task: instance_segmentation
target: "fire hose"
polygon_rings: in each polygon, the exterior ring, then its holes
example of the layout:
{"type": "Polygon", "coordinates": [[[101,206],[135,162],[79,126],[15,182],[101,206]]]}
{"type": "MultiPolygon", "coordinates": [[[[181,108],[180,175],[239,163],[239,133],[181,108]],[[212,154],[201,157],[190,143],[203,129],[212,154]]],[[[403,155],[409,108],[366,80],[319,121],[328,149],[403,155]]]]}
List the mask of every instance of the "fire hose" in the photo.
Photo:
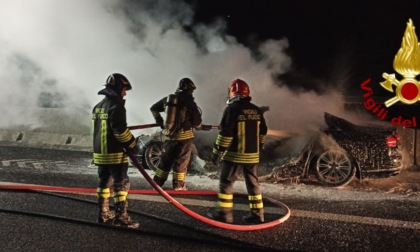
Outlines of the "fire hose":
{"type": "MultiPolygon", "coordinates": [[[[290,216],[290,209],[284,204],[271,198],[264,198],[267,200],[276,205],[276,206],[285,210],[285,214],[280,218],[269,222],[252,225],[241,225],[225,223],[214,220],[203,216],[189,209],[180,203],[154,182],[136,158],[131,152],[127,152],[133,164],[148,182],[155,190],[130,190],[130,194],[156,194],[158,193],[166,199],[170,203],[186,214],[207,224],[220,228],[241,231],[251,231],[264,229],[276,226],[287,220],[290,216]]],[[[73,188],[52,186],[32,185],[18,185],[3,183],[0,184],[0,189],[17,190],[51,191],[56,192],[86,193],[96,193],[96,188],[73,188]]],[[[171,191],[171,194],[184,195],[217,195],[217,192],[209,191],[171,191]]]]}
{"type": "MultiPolygon", "coordinates": [[[[290,210],[287,206],[280,202],[276,202],[278,207],[284,207],[287,212],[283,217],[273,221],[260,224],[252,225],[238,225],[220,222],[203,216],[196,213],[187,208],[180,203],[172,197],[158,185],[155,182],[148,174],[144,169],[141,163],[137,159],[134,154],[127,150],[127,153],[131,160],[133,165],[135,166],[154,189],[170,203],[182,211],[190,216],[210,225],[222,228],[241,231],[250,231],[263,229],[272,227],[278,225],[286,220],[290,217],[290,210]]],[[[141,129],[145,128],[159,126],[156,124],[147,124],[145,125],[131,126],[130,129],[141,129]]],[[[210,130],[219,128],[219,126],[211,125],[206,125],[206,129],[210,130]]],[[[182,192],[181,194],[188,194],[188,192],[186,193],[182,192]]],[[[215,191],[213,195],[216,195],[215,191]]]]}
{"type": "Polygon", "coordinates": [[[147,124],[141,125],[129,126],[127,127],[131,130],[144,129],[154,127],[158,127],[159,125],[155,123],[156,124],[147,124]]]}
{"type": "MultiPolygon", "coordinates": [[[[269,222],[252,225],[241,225],[225,223],[214,220],[203,216],[187,208],[172,197],[158,185],[155,182],[148,174],[145,170],[142,165],[131,151],[127,151],[127,154],[131,160],[133,165],[136,167],[147,181],[155,190],[130,190],[130,193],[149,194],[153,194],[158,193],[166,199],[170,203],[188,215],[207,224],[220,228],[241,231],[251,231],[264,229],[276,226],[287,220],[290,216],[290,209],[284,204],[275,200],[267,198],[266,199],[278,206],[277,207],[285,209],[285,214],[280,218],[269,222]]],[[[57,191],[95,193],[96,189],[82,188],[74,188],[58,187],[46,186],[28,185],[24,186],[8,185],[0,185],[0,188],[7,189],[32,190],[49,191],[57,191]]],[[[171,194],[194,195],[217,195],[217,192],[205,191],[175,191],[171,194]]],[[[129,129],[141,129],[159,126],[156,124],[148,124],[144,125],[130,126],[129,129]]],[[[218,126],[213,126],[209,125],[213,128],[218,128],[218,126]]]]}
{"type": "MultiPolygon", "coordinates": [[[[136,158],[131,152],[127,152],[133,164],[140,172],[143,176],[155,190],[169,202],[176,207],[182,211],[190,216],[199,220],[207,224],[221,228],[234,230],[241,231],[250,231],[263,229],[272,227],[278,225],[286,220],[290,217],[290,210],[287,206],[280,202],[276,202],[279,207],[284,207],[288,212],[281,218],[277,219],[273,221],[260,224],[252,225],[239,225],[220,222],[203,216],[196,213],[187,208],[180,203],[172,197],[165,191],[159,186],[153,180],[144,169],[140,163],[136,158]]],[[[187,192],[181,194],[189,194],[187,192]]]]}
{"type": "MultiPolygon", "coordinates": [[[[161,125],[154,123],[156,124],[151,124],[137,125],[129,126],[127,127],[131,130],[145,129],[147,128],[158,127],[161,125]]],[[[203,130],[206,130],[219,129],[219,126],[215,125],[201,125],[203,126],[203,130]]]]}

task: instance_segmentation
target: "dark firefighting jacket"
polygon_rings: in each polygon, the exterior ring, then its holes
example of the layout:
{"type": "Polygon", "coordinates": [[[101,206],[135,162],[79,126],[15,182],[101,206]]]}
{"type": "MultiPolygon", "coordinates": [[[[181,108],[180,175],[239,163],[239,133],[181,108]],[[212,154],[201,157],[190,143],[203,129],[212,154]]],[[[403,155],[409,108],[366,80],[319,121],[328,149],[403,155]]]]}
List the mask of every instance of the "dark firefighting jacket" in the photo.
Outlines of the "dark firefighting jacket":
{"type": "MultiPolygon", "coordinates": [[[[198,130],[202,130],[202,118],[201,113],[197,105],[194,100],[194,97],[190,94],[181,91],[174,93],[178,96],[177,111],[178,109],[177,115],[179,123],[176,133],[170,136],[165,136],[166,140],[185,140],[194,138],[193,128],[198,130]]],[[[155,103],[150,109],[155,119],[161,118],[160,113],[165,111],[167,104],[167,97],[164,98],[155,103]]]]}
{"type": "Polygon", "coordinates": [[[264,143],[265,137],[267,133],[267,125],[263,113],[259,107],[251,103],[251,97],[243,98],[230,104],[225,108],[220,125],[220,130],[213,149],[213,153],[217,155],[222,155],[221,159],[223,160],[241,164],[259,164],[260,150],[264,143]]]}
{"type": "Polygon", "coordinates": [[[130,131],[127,126],[126,117],[125,101],[110,88],[105,88],[97,93],[100,94],[105,95],[105,98],[94,107],[92,114],[93,136],[93,160],[95,165],[116,164],[128,163],[128,159],[124,149],[134,149],[136,146],[136,140],[130,131]]]}

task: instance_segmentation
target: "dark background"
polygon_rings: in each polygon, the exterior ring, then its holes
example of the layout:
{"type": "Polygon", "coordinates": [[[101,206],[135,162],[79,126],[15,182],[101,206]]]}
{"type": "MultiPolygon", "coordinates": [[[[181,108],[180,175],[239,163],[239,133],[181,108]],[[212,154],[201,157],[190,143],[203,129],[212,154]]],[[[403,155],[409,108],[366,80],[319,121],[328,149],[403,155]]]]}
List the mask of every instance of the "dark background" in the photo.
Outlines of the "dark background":
{"type": "MultiPolygon", "coordinates": [[[[247,0],[227,0],[197,1],[191,0],[187,2],[194,5],[196,10],[194,18],[196,22],[209,23],[220,17],[227,21],[227,32],[237,38],[239,42],[252,48],[259,41],[270,39],[279,39],[286,37],[289,41],[290,46],[287,52],[293,59],[293,70],[287,74],[279,77],[289,85],[317,91],[321,93],[331,88],[338,79],[343,79],[349,84],[345,88],[349,95],[360,95],[360,83],[369,77],[374,82],[382,81],[382,72],[395,73],[393,66],[393,60],[401,44],[407,22],[411,18],[415,26],[420,24],[420,1],[409,0],[395,1],[352,1],[264,0],[255,1],[247,0]],[[319,85],[316,80],[323,80],[323,85],[319,85]]],[[[378,92],[388,95],[387,91],[378,90],[378,92]]]]}
{"type": "MultiPolygon", "coordinates": [[[[194,22],[212,23],[216,18],[221,18],[227,22],[227,33],[236,37],[239,42],[251,48],[256,48],[258,42],[270,39],[288,38],[289,46],[286,52],[292,59],[292,69],[285,74],[275,77],[279,80],[278,85],[285,85],[296,92],[309,91],[314,91],[321,95],[326,92],[339,89],[343,93],[349,108],[365,112],[363,95],[365,91],[361,90],[361,83],[369,78],[372,80],[368,86],[373,89],[375,103],[380,104],[396,95],[384,89],[379,83],[385,80],[381,76],[385,72],[390,74],[395,73],[399,81],[403,78],[393,69],[393,60],[401,45],[407,23],[411,17],[415,27],[420,27],[420,0],[382,1],[362,1],[358,0],[350,1],[346,0],[342,1],[276,0],[261,0],[257,1],[245,0],[240,1],[234,0],[227,1],[217,0],[210,1],[188,0],[195,8],[194,22]]],[[[387,121],[399,116],[409,119],[418,114],[420,102],[408,106],[399,102],[388,109],[387,121]]],[[[420,127],[420,116],[417,120],[417,128],[420,127]]],[[[376,118],[375,114],[367,111],[372,117],[376,118]]],[[[417,38],[420,32],[416,29],[417,38]]]]}

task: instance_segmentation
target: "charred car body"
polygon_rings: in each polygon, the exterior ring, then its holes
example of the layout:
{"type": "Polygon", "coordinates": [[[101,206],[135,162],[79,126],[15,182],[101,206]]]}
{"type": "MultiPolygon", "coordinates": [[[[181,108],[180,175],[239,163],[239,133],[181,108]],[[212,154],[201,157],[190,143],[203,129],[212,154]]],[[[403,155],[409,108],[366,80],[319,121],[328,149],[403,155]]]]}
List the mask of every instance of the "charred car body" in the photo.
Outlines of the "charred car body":
{"type": "MultiPolygon", "coordinates": [[[[162,153],[164,152],[163,141],[163,137],[162,133],[157,133],[153,135],[141,135],[136,138],[137,141],[138,153],[136,153],[137,160],[141,162],[144,168],[152,170],[156,170],[159,166],[162,153]]],[[[194,171],[198,172],[203,173],[205,172],[204,168],[200,166],[200,163],[205,161],[200,161],[198,157],[198,152],[194,144],[192,147],[191,157],[189,165],[189,171],[194,171]]]]}
{"type": "MultiPolygon", "coordinates": [[[[274,170],[272,176],[280,178],[307,178],[311,175],[314,175],[318,181],[325,185],[335,187],[346,185],[356,176],[359,180],[370,178],[383,178],[399,174],[402,168],[402,156],[398,148],[399,137],[396,133],[396,128],[392,127],[381,127],[359,126],[325,112],[324,118],[327,125],[326,129],[320,132],[317,132],[306,138],[308,140],[300,152],[295,157],[290,159],[284,164],[274,170]]],[[[281,146],[288,145],[294,141],[291,138],[271,143],[273,145],[281,146]]]]}
{"type": "MultiPolygon", "coordinates": [[[[163,137],[162,132],[158,133],[153,135],[154,136],[148,135],[141,135],[136,138],[137,142],[137,146],[139,151],[136,155],[138,160],[141,161],[144,167],[153,170],[157,169],[160,163],[160,158],[164,150],[163,145],[163,141],[164,141],[163,137]]],[[[193,149],[191,154],[190,165],[191,166],[193,161],[197,161],[198,151],[195,145],[193,145],[193,149]]],[[[269,111],[269,106],[261,106],[260,108],[263,113],[269,111]]],[[[206,125],[209,128],[205,131],[213,129],[218,129],[218,126],[206,125]]],[[[198,167],[196,170],[200,170],[198,167]]],[[[211,155],[211,151],[209,154],[211,155]]]]}
{"type": "MultiPolygon", "coordinates": [[[[296,135],[268,142],[263,153],[261,165],[270,167],[271,171],[270,177],[277,180],[289,178],[306,179],[313,175],[323,185],[335,187],[346,185],[355,177],[361,180],[371,178],[383,178],[399,174],[402,169],[402,156],[398,148],[399,137],[396,133],[396,127],[379,127],[359,126],[325,112],[324,118],[327,126],[324,130],[306,135],[296,135]],[[295,155],[280,156],[285,154],[285,150],[296,149],[295,155]]],[[[145,168],[155,170],[159,165],[163,147],[163,141],[159,134],[156,136],[142,135],[136,138],[139,149],[138,158],[145,168]]],[[[197,149],[192,153],[197,156],[197,149]]]]}

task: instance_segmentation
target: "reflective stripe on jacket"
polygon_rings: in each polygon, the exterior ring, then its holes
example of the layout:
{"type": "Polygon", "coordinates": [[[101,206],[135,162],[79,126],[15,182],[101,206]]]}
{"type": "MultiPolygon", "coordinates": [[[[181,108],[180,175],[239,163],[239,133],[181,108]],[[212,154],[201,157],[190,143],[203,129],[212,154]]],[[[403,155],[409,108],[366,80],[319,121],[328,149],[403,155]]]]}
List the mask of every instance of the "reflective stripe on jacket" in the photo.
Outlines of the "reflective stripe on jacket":
{"type": "MultiPolygon", "coordinates": [[[[182,92],[177,92],[178,98],[178,103],[177,107],[180,112],[177,116],[181,117],[177,119],[181,121],[180,122],[179,128],[175,134],[170,136],[165,136],[165,140],[183,140],[192,139],[196,136],[194,136],[193,128],[196,129],[201,130],[202,124],[202,118],[201,113],[197,105],[194,100],[194,97],[190,94],[185,94],[182,92]]],[[[152,105],[150,109],[154,118],[161,117],[160,113],[165,111],[167,96],[152,105]]]]}
{"type": "Polygon", "coordinates": [[[259,164],[260,148],[264,143],[265,136],[267,133],[267,125],[263,113],[260,108],[250,102],[250,97],[246,98],[243,98],[227,106],[224,111],[220,126],[220,130],[213,149],[213,153],[218,154],[223,154],[222,159],[223,160],[241,164],[259,164]]]}
{"type": "Polygon", "coordinates": [[[98,165],[111,164],[117,164],[128,163],[128,158],[123,149],[131,149],[136,147],[136,140],[128,128],[126,121],[126,111],[124,105],[125,101],[115,94],[112,90],[104,89],[99,92],[99,94],[103,94],[107,96],[93,108],[92,114],[93,136],[93,162],[98,165]]]}

